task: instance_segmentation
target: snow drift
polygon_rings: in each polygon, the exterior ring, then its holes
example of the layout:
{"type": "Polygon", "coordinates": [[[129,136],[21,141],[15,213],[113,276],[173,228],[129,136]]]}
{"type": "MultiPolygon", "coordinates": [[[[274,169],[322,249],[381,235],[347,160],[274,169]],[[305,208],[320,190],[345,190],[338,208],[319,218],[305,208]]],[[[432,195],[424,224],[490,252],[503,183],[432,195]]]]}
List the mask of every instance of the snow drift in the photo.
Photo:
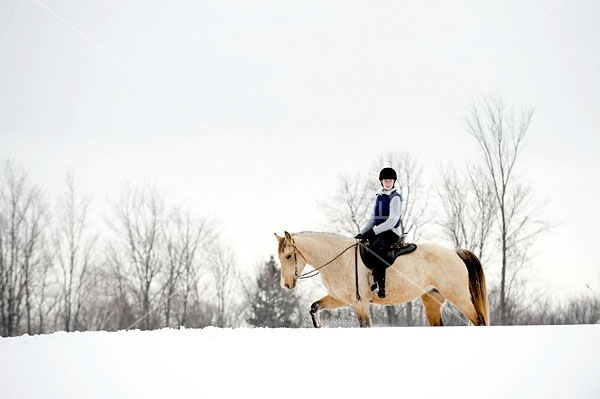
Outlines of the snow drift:
{"type": "Polygon", "coordinates": [[[116,398],[245,397],[276,398],[365,397],[390,398],[394,397],[529,398],[600,398],[600,325],[582,326],[399,328],[345,329],[229,329],[176,330],[66,333],[0,339],[0,396],[7,399],[28,398],[116,398]]]}

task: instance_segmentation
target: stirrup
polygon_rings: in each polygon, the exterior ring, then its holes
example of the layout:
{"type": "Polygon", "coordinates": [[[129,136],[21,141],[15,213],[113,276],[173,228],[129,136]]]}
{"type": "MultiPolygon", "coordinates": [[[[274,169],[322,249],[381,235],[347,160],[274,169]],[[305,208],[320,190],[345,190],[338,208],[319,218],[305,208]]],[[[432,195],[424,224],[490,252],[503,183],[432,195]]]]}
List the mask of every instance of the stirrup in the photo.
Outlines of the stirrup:
{"type": "Polygon", "coordinates": [[[371,285],[371,289],[372,293],[378,293],[379,291],[379,286],[377,282],[375,282],[371,285]]]}

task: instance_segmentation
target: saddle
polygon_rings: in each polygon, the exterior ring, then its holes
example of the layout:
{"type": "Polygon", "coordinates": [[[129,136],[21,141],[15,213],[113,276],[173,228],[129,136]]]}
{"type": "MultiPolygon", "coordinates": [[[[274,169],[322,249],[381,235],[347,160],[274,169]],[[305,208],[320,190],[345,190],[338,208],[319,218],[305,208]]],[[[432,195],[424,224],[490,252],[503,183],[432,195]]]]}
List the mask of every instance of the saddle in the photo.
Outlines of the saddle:
{"type": "Polygon", "coordinates": [[[369,248],[369,243],[360,246],[360,255],[363,262],[367,268],[372,269],[374,268],[374,261],[381,265],[382,259],[385,260],[386,268],[392,265],[397,257],[416,251],[417,245],[413,243],[396,242],[387,248],[384,254],[379,254],[375,255],[369,248]],[[383,258],[379,260],[378,256],[383,258]]]}

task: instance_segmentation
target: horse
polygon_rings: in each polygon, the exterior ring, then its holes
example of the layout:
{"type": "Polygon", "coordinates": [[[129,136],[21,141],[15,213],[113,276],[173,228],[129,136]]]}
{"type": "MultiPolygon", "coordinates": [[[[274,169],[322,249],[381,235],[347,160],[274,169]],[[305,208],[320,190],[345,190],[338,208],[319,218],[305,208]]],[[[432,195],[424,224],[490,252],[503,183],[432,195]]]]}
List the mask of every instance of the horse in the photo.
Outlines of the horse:
{"type": "Polygon", "coordinates": [[[321,322],[319,312],[325,309],[331,310],[349,306],[354,308],[360,327],[371,327],[370,308],[371,304],[388,306],[407,302],[420,297],[430,326],[443,326],[441,308],[446,300],[451,302],[473,325],[480,326],[489,325],[489,310],[485,277],[481,263],[475,254],[465,249],[451,249],[435,244],[419,244],[415,251],[398,257],[386,272],[386,298],[380,298],[369,290],[374,277],[352,247],[363,245],[352,238],[330,233],[304,232],[291,234],[286,231],[282,237],[274,233],[278,243],[278,255],[281,265],[281,277],[280,281],[282,288],[289,290],[294,289],[307,264],[318,270],[328,294],[311,305],[310,314],[315,328],[324,327],[321,322]]]}

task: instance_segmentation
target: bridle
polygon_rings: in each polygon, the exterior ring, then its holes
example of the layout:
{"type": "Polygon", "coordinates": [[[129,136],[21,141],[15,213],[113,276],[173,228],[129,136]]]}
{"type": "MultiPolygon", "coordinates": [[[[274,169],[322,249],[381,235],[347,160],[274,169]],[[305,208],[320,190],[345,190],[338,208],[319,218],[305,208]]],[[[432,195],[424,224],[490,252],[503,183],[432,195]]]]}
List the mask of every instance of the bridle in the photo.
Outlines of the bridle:
{"type": "Polygon", "coordinates": [[[306,263],[308,263],[307,259],[296,245],[295,243],[289,243],[294,249],[293,255],[294,259],[294,280],[300,280],[307,279],[315,276],[319,274],[319,270],[324,268],[332,263],[340,257],[346,252],[352,248],[355,248],[355,269],[356,291],[356,295],[357,301],[360,301],[361,299],[358,288],[358,247],[361,243],[357,239],[357,242],[349,246],[331,260],[320,266],[316,267],[312,270],[299,275],[298,260],[298,255],[300,255],[306,263]]]}
{"type": "Polygon", "coordinates": [[[303,258],[305,263],[309,263],[308,262],[306,258],[299,249],[293,242],[292,244],[289,244],[293,247],[294,251],[293,253],[294,263],[294,280],[297,280],[306,278],[308,277],[304,277],[307,273],[300,275],[299,274],[298,262],[297,255],[299,255],[303,258]]]}

